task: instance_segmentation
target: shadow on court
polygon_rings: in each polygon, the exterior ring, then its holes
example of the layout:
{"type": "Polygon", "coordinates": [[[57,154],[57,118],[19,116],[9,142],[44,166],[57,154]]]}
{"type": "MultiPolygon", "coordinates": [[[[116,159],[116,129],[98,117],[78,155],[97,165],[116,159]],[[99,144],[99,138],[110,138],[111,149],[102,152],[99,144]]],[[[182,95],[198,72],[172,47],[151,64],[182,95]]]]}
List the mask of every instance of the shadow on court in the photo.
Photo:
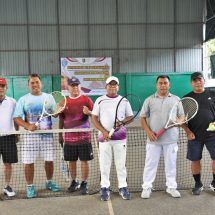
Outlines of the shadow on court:
{"type": "Polygon", "coordinates": [[[111,201],[107,202],[102,202],[99,197],[99,194],[84,196],[62,197],[43,198],[15,200],[10,200],[0,201],[0,215],[6,214],[9,215],[40,215],[66,215],[70,214],[87,215],[158,215],[162,214],[169,215],[186,215],[190,214],[195,215],[210,215],[214,213],[215,209],[215,194],[205,190],[200,196],[195,196],[191,195],[190,191],[181,191],[182,197],[183,198],[175,199],[171,197],[163,191],[153,192],[151,198],[146,200],[140,198],[140,193],[133,193],[131,201],[122,200],[120,196],[116,193],[111,193],[111,201]]]}

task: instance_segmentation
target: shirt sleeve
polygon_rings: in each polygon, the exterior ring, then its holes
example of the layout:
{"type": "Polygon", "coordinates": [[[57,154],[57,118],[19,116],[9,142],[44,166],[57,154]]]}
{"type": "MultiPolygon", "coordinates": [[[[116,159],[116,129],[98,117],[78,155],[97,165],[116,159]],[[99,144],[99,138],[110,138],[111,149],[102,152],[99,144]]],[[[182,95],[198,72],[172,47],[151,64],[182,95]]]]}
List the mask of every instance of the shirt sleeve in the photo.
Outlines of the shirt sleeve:
{"type": "Polygon", "coordinates": [[[93,100],[92,102],[91,98],[87,97],[88,99],[88,107],[91,112],[93,109],[93,105],[94,107],[93,100]]]}
{"type": "Polygon", "coordinates": [[[15,110],[14,113],[13,118],[19,117],[24,118],[25,114],[24,113],[24,101],[23,97],[21,98],[20,98],[16,104],[15,110]]]}
{"type": "Polygon", "coordinates": [[[148,98],[144,101],[140,114],[141,117],[149,118],[150,116],[150,110],[149,106],[150,98],[148,98]]]}
{"type": "Polygon", "coordinates": [[[93,107],[92,114],[98,116],[99,114],[99,100],[98,98],[95,102],[95,103],[93,107]]]}

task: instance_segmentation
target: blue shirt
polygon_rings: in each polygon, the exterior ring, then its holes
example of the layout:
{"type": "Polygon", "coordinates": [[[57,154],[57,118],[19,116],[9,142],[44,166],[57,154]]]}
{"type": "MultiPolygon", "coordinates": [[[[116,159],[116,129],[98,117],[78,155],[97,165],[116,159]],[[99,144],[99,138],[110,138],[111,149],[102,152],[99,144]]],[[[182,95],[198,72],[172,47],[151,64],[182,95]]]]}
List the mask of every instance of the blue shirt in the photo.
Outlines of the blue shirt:
{"type": "MultiPolygon", "coordinates": [[[[43,107],[44,101],[48,99],[50,102],[50,108],[53,108],[54,106],[54,100],[52,96],[46,93],[42,93],[42,94],[38,96],[32,95],[30,92],[19,99],[16,106],[13,118],[19,117],[31,124],[33,124],[37,122],[40,118],[43,112],[43,107]]],[[[39,125],[39,128],[42,129],[51,129],[52,127],[52,123],[50,115],[49,117],[43,118],[39,125]]]]}

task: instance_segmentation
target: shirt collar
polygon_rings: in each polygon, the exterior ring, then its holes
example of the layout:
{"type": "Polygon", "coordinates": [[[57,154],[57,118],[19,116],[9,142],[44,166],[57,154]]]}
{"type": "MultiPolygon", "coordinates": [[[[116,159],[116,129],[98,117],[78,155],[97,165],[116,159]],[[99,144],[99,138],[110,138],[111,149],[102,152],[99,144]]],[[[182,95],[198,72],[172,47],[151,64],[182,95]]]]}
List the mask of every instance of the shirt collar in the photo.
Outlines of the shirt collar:
{"type": "Polygon", "coordinates": [[[160,96],[157,92],[153,95],[157,98],[162,98],[171,97],[173,95],[170,93],[168,93],[168,95],[164,97],[160,96]]]}
{"type": "Polygon", "coordinates": [[[76,99],[80,97],[81,95],[80,93],[77,97],[73,97],[69,95],[69,98],[72,99],[76,99]]]}
{"type": "Polygon", "coordinates": [[[2,100],[0,100],[0,104],[2,104],[4,100],[7,100],[7,96],[4,96],[6,97],[2,100]]]}

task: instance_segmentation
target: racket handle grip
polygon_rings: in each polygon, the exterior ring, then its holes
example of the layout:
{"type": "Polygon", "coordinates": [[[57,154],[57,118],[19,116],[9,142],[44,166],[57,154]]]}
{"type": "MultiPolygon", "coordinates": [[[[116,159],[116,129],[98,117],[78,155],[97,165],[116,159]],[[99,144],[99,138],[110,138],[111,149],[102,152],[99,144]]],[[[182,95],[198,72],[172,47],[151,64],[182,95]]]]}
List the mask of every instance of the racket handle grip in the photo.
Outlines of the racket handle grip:
{"type": "Polygon", "coordinates": [[[156,135],[157,139],[158,138],[167,130],[164,128],[160,130],[156,135]]]}
{"type": "Polygon", "coordinates": [[[116,129],[112,128],[109,133],[109,137],[111,137],[113,134],[115,130],[116,129]]]}

